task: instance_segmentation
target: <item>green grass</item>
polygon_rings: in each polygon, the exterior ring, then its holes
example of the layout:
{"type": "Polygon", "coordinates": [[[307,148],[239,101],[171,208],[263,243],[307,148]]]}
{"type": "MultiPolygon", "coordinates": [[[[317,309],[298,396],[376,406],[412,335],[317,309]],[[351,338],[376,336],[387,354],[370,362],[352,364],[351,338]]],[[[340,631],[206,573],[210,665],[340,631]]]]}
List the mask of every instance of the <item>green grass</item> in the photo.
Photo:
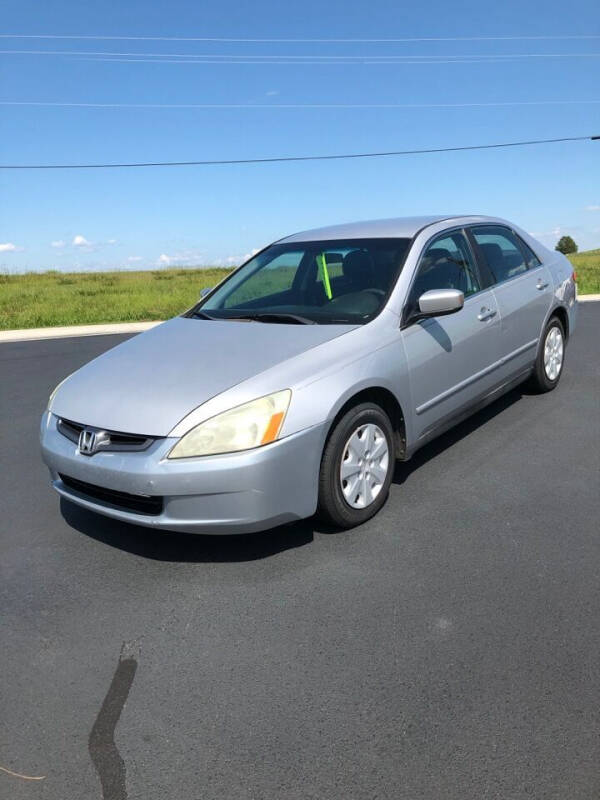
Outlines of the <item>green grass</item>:
{"type": "Polygon", "coordinates": [[[173,268],[153,271],[121,271],[98,273],[65,273],[54,271],[16,275],[0,274],[0,330],[79,324],[161,320],[177,315],[195,303],[202,288],[213,286],[224,278],[231,270],[224,268],[210,268],[192,269],[173,268]]]}
{"type": "Polygon", "coordinates": [[[569,257],[577,274],[578,290],[579,294],[593,294],[600,293],[600,249],[595,249],[571,255],[569,257]]]}
{"type": "MultiPolygon", "coordinates": [[[[225,268],[172,268],[152,271],[121,271],[98,273],[65,273],[54,271],[16,275],[0,274],[0,330],[78,324],[160,320],[177,315],[195,303],[202,288],[213,286],[231,271],[225,268]]],[[[600,248],[569,256],[578,277],[579,294],[600,293],[600,248]]],[[[287,268],[281,267],[271,276],[274,291],[288,284],[287,268]]],[[[244,291],[251,297],[253,288],[248,285],[244,291]]],[[[330,273],[337,273],[333,264],[330,273]]]]}

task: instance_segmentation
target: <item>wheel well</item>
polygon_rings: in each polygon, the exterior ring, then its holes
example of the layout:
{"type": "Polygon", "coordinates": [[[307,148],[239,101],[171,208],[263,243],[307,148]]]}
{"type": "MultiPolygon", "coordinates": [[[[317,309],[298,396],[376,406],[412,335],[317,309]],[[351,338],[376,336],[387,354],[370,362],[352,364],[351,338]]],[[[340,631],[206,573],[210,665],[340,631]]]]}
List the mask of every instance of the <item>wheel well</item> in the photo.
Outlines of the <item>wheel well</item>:
{"type": "Polygon", "coordinates": [[[350,409],[364,402],[371,402],[377,405],[385,411],[391,422],[395,437],[395,457],[403,460],[406,450],[406,440],[405,419],[399,402],[392,392],[382,387],[371,387],[361,391],[349,398],[339,410],[330,427],[330,432],[334,429],[339,419],[350,409]]]}
{"type": "Polygon", "coordinates": [[[569,322],[568,315],[565,309],[560,306],[558,306],[552,310],[551,316],[556,316],[560,321],[562,323],[565,334],[565,337],[568,341],[569,335],[569,322]]]}

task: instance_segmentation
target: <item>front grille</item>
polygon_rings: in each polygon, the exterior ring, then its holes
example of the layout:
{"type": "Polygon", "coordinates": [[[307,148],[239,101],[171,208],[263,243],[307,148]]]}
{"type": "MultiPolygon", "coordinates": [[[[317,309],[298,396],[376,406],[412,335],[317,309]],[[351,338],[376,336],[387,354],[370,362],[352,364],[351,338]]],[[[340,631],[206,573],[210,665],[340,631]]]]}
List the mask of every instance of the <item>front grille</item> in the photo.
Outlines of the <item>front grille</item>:
{"type": "Polygon", "coordinates": [[[84,426],[77,424],[65,419],[59,418],[57,423],[57,427],[60,433],[61,433],[67,438],[76,443],[78,443],[80,433],[84,426]]]}
{"type": "Polygon", "coordinates": [[[87,483],[65,475],[59,474],[62,483],[68,488],[88,499],[125,510],[147,515],[157,516],[163,511],[163,496],[135,495],[87,483]]]}
{"type": "MultiPolygon", "coordinates": [[[[147,436],[111,431],[104,431],[108,436],[107,440],[103,441],[101,451],[141,451],[147,449],[155,439],[147,436]]],[[[60,433],[73,442],[78,444],[80,433],[86,426],[60,417],[57,422],[57,428],[60,433]]],[[[101,429],[93,428],[88,429],[98,431],[101,429]]]]}

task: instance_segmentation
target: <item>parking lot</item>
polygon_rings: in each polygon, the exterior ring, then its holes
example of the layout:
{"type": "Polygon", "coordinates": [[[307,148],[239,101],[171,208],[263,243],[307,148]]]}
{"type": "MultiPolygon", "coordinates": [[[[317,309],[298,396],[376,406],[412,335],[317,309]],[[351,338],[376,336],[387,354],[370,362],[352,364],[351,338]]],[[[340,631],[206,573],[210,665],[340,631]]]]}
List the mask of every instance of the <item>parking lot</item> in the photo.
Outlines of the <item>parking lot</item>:
{"type": "Polygon", "coordinates": [[[256,535],[215,538],[152,532],[99,517],[57,499],[39,456],[38,424],[49,393],[60,379],[125,337],[108,336],[0,344],[0,459],[2,740],[0,766],[44,780],[29,781],[0,772],[0,798],[137,800],[363,798],[466,800],[531,798],[589,800],[600,796],[600,302],[580,306],[579,326],[567,350],[565,372],[557,391],[541,397],[516,389],[397,467],[389,501],[378,516],[360,529],[340,533],[324,530],[311,520],[256,535]]]}

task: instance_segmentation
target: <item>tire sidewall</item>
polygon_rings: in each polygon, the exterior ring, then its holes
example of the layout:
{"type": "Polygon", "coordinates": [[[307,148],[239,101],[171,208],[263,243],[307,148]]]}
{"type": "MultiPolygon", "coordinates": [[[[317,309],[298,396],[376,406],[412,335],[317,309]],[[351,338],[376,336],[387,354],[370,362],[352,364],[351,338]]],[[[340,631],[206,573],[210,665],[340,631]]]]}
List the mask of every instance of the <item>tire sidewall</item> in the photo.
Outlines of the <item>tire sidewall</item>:
{"type": "Polygon", "coordinates": [[[334,524],[344,527],[352,527],[366,521],[379,511],[386,501],[393,477],[395,462],[393,429],[387,414],[375,404],[364,403],[348,411],[340,420],[332,431],[325,447],[321,467],[319,508],[334,524]],[[386,437],[389,453],[389,463],[386,478],[379,493],[373,503],[363,509],[356,509],[348,504],[343,494],[339,476],[341,463],[347,442],[353,433],[360,427],[369,423],[377,425],[386,437]]]}
{"type": "Polygon", "coordinates": [[[538,355],[535,372],[538,384],[542,391],[550,391],[555,388],[561,378],[564,367],[565,354],[566,344],[564,328],[557,316],[552,316],[544,330],[538,355]],[[563,348],[563,357],[560,369],[556,378],[552,381],[546,374],[544,362],[545,344],[548,336],[552,328],[558,328],[562,338],[563,348]]]}

